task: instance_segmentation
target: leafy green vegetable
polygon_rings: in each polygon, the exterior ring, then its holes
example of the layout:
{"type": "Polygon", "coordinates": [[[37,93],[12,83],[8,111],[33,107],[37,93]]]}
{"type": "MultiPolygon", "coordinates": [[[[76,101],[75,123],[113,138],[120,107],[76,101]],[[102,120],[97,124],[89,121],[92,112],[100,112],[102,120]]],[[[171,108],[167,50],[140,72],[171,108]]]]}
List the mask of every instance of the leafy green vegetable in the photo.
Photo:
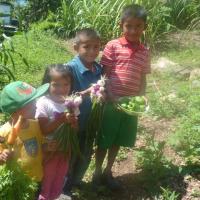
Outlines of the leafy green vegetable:
{"type": "Polygon", "coordinates": [[[62,124],[55,132],[54,138],[58,143],[58,150],[62,152],[63,152],[67,157],[68,153],[72,151],[72,154],[79,155],[81,154],[80,151],[78,140],[77,131],[68,124],[62,124]]]}
{"type": "Polygon", "coordinates": [[[33,200],[35,197],[35,193],[37,189],[37,183],[30,178],[24,172],[16,161],[9,161],[9,162],[1,166],[0,167],[0,200],[33,200]]]}
{"type": "Polygon", "coordinates": [[[105,103],[99,102],[95,100],[93,100],[91,113],[90,113],[86,128],[86,145],[91,145],[93,142],[95,140],[93,139],[98,137],[97,135],[99,132],[101,125],[104,111],[105,105],[105,103]]]}
{"type": "Polygon", "coordinates": [[[124,97],[120,98],[117,104],[116,103],[117,108],[127,113],[128,114],[133,115],[137,115],[143,113],[147,110],[147,103],[145,97],[141,96],[136,96],[134,97],[124,97]]]}

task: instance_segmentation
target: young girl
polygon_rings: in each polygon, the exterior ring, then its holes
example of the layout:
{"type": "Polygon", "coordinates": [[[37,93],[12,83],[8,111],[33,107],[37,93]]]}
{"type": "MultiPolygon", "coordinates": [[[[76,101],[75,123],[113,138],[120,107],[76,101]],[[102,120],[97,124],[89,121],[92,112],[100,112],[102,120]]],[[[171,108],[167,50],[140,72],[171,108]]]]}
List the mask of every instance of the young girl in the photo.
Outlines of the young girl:
{"type": "Polygon", "coordinates": [[[44,148],[44,179],[43,177],[41,192],[39,196],[39,200],[52,200],[57,198],[61,193],[64,182],[64,178],[67,173],[68,169],[68,163],[70,155],[68,155],[66,160],[66,155],[56,150],[57,146],[56,142],[53,140],[54,132],[62,123],[68,123],[75,128],[77,124],[77,118],[71,114],[71,115],[64,113],[65,107],[64,102],[64,98],[71,93],[72,86],[73,82],[72,74],[64,65],[60,64],[55,64],[50,66],[46,69],[43,80],[43,83],[49,83],[50,87],[48,93],[37,101],[36,108],[36,118],[38,118],[40,124],[41,130],[46,139],[48,145],[44,145],[48,148],[44,148]],[[59,113],[59,115],[57,114],[55,118],[55,113],[59,113]]]}

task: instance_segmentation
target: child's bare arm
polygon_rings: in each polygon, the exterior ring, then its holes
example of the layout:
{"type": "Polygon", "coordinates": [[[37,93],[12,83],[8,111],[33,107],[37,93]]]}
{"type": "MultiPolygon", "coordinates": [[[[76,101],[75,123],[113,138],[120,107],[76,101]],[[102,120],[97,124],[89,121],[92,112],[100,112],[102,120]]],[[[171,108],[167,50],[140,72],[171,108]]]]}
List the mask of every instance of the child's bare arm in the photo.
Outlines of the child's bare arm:
{"type": "Polygon", "coordinates": [[[65,123],[74,124],[74,121],[78,119],[74,119],[74,120],[71,118],[75,118],[73,114],[65,113],[60,113],[60,114],[55,120],[51,121],[47,118],[43,117],[38,118],[38,119],[42,133],[44,134],[42,135],[47,135],[51,133],[58,128],[61,124],[65,123]]]}
{"type": "MultiPolygon", "coordinates": [[[[114,102],[119,98],[117,96],[113,95],[113,93],[111,91],[111,86],[108,78],[107,78],[106,85],[106,99],[109,101],[114,102]]],[[[111,71],[111,67],[103,66],[103,73],[106,77],[108,77],[111,71]]]]}
{"type": "Polygon", "coordinates": [[[58,120],[50,122],[48,118],[42,117],[41,117],[39,118],[38,119],[42,133],[44,134],[42,135],[47,135],[51,133],[57,128],[65,121],[62,119],[60,121],[58,120]]]}
{"type": "Polygon", "coordinates": [[[146,74],[142,74],[141,81],[140,89],[139,94],[140,95],[142,96],[145,95],[146,91],[146,84],[147,86],[146,79],[146,74]]]}
{"type": "Polygon", "coordinates": [[[108,77],[111,71],[111,67],[103,66],[103,74],[107,76],[108,77]]]}
{"type": "Polygon", "coordinates": [[[61,113],[63,114],[59,114],[61,115],[55,119],[57,120],[50,121],[49,118],[42,117],[38,118],[38,119],[42,133],[44,134],[42,135],[47,135],[51,133],[58,128],[61,124],[66,122],[66,117],[64,113],[61,113]]]}
{"type": "Polygon", "coordinates": [[[80,92],[77,93],[81,95],[81,96],[85,96],[90,95],[91,90],[92,86],[87,89],[80,92]]]}

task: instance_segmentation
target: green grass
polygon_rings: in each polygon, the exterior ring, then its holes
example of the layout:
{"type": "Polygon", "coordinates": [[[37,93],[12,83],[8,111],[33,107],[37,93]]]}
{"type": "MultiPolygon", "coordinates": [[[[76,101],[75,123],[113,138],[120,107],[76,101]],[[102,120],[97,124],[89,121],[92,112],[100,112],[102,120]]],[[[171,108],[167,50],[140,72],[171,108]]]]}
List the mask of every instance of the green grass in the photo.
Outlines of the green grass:
{"type": "Polygon", "coordinates": [[[189,102],[189,98],[191,90],[191,86],[188,80],[190,74],[184,75],[180,74],[179,71],[186,69],[188,74],[193,69],[199,67],[200,60],[199,53],[200,55],[200,50],[199,46],[192,41],[193,34],[191,32],[191,39],[190,37],[191,42],[184,44],[184,40],[183,40],[176,41],[182,44],[178,48],[175,38],[171,45],[171,47],[163,51],[158,52],[157,51],[153,57],[152,62],[156,64],[157,58],[164,57],[178,65],[173,66],[169,66],[169,70],[153,71],[151,75],[149,75],[148,80],[147,96],[149,97],[152,114],[162,118],[162,117],[167,118],[174,118],[184,116],[189,102]],[[171,99],[167,97],[174,94],[176,97],[171,99]]]}
{"type": "MultiPolygon", "coordinates": [[[[200,114],[199,109],[199,94],[200,96],[199,88],[195,89],[191,87],[191,83],[188,79],[190,74],[188,73],[187,77],[175,72],[177,70],[186,69],[187,67],[188,72],[192,71],[195,68],[199,68],[200,59],[198,55],[200,54],[200,49],[198,45],[192,42],[187,45],[181,45],[181,47],[172,49],[172,48],[162,52],[154,58],[161,56],[165,57],[171,61],[177,63],[178,67],[176,65],[174,69],[167,71],[153,72],[149,79],[149,83],[152,85],[148,87],[148,95],[151,108],[151,112],[152,116],[156,116],[159,118],[165,118],[176,121],[176,125],[174,129],[169,138],[169,143],[184,160],[186,165],[199,165],[199,146],[200,148],[199,142],[200,136],[199,117],[200,114]],[[152,84],[155,81],[159,90],[152,84]],[[174,97],[170,98],[170,95],[174,95],[174,97]]],[[[191,33],[191,39],[193,36],[191,33]]]]}
{"type": "Polygon", "coordinates": [[[25,81],[34,85],[35,86],[40,85],[41,81],[44,71],[45,67],[49,64],[58,63],[66,63],[73,56],[67,51],[67,47],[64,46],[64,41],[56,39],[57,38],[49,33],[42,32],[40,31],[32,30],[26,34],[17,35],[12,38],[15,49],[22,54],[29,64],[29,68],[23,63],[22,59],[18,56],[14,56],[14,60],[16,64],[16,70],[15,75],[17,80],[25,81]]]}
{"type": "Polygon", "coordinates": [[[192,45],[192,46],[187,47],[180,49],[173,49],[169,51],[165,52],[164,52],[160,55],[167,57],[171,60],[185,67],[198,67],[200,62],[200,56],[199,58],[200,52],[200,48],[192,45]]]}

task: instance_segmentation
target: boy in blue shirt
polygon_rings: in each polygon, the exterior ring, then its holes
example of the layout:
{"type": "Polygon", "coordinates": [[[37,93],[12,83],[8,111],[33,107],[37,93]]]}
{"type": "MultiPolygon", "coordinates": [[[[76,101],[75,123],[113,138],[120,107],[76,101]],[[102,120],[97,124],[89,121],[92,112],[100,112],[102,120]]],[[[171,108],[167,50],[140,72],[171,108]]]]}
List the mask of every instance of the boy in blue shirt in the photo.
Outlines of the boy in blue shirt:
{"type": "Polygon", "coordinates": [[[97,32],[90,28],[86,28],[81,30],[76,34],[74,48],[78,55],[73,58],[67,65],[71,70],[73,74],[74,80],[74,85],[73,92],[79,92],[84,98],[80,108],[79,125],[79,135],[78,133],[80,149],[82,154],[82,158],[72,158],[72,163],[70,172],[68,177],[67,182],[64,187],[64,193],[69,195],[72,186],[77,186],[80,184],[83,177],[89,165],[93,151],[93,142],[86,146],[86,128],[89,115],[91,111],[91,102],[89,94],[91,85],[99,80],[102,73],[102,68],[95,60],[99,54],[100,48],[100,37],[97,32]]]}

